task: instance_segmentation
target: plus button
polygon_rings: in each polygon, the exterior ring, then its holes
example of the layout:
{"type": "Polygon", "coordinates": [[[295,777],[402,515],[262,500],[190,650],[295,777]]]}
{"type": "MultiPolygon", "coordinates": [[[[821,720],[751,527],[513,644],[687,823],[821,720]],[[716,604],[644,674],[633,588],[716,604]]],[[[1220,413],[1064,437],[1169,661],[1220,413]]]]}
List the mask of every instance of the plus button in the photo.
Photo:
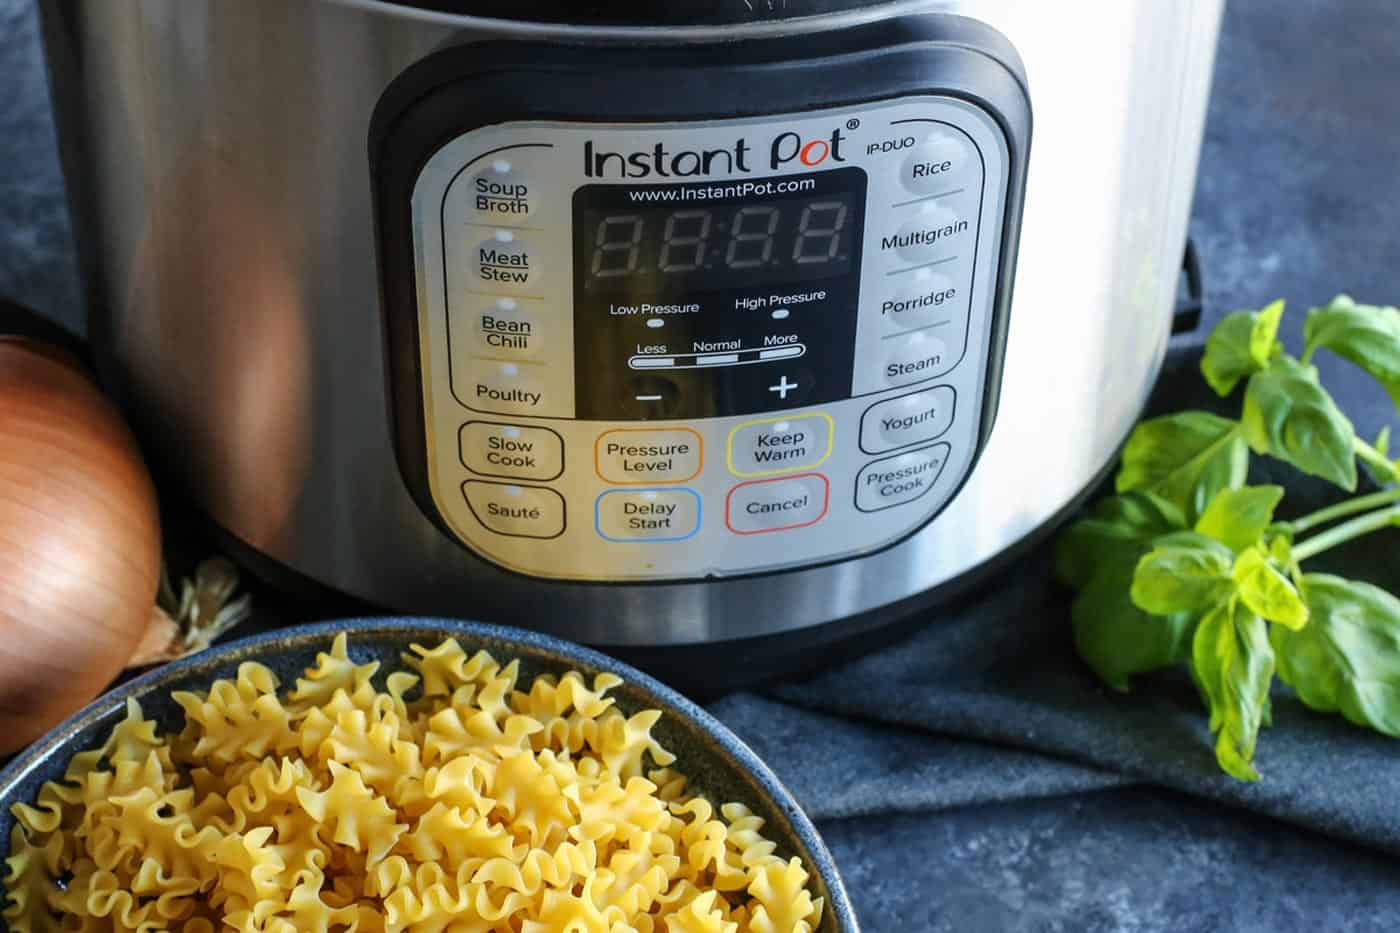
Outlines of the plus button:
{"type": "Polygon", "coordinates": [[[770,386],[768,390],[778,395],[780,399],[785,400],[790,392],[794,391],[799,388],[799,383],[794,383],[789,381],[786,375],[783,375],[777,385],[770,386]]]}

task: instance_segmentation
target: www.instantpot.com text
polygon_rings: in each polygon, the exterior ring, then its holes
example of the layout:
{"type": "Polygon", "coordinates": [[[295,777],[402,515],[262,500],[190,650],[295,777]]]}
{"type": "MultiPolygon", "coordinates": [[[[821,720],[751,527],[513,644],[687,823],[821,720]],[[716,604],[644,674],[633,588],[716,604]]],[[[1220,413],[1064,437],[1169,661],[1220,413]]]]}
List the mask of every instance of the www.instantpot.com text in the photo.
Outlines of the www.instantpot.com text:
{"type": "Polygon", "coordinates": [[[745,182],[707,186],[652,186],[630,190],[627,195],[632,202],[676,202],[699,201],[779,194],[815,190],[817,180],[811,177],[784,181],[745,182]]]}

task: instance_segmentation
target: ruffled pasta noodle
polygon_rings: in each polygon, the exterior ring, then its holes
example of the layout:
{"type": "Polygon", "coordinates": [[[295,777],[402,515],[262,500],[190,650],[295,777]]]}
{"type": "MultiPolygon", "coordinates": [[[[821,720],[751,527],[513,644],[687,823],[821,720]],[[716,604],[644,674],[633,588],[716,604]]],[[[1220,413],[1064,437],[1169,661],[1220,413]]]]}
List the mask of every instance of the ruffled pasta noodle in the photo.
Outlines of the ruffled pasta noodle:
{"type": "Polygon", "coordinates": [[[607,694],[622,682],[614,675],[537,677],[526,691],[517,689],[518,668],[480,652],[469,656],[453,639],[403,656],[415,673],[391,672],[378,687],[379,664],[354,664],[343,636],[284,694],[272,670],[250,661],[202,694],[176,693],[186,721],[179,735],[162,735],[133,699],[102,749],[74,755],[62,780],[45,783],[34,802],[15,805],[5,883],[4,920],[13,933],[59,930],[311,933],[812,933],[824,907],[810,892],[808,872],[798,858],[781,859],[756,815],[737,803],[718,807],[687,789],[685,776],[651,734],[660,712],[621,713],[607,694]]]}

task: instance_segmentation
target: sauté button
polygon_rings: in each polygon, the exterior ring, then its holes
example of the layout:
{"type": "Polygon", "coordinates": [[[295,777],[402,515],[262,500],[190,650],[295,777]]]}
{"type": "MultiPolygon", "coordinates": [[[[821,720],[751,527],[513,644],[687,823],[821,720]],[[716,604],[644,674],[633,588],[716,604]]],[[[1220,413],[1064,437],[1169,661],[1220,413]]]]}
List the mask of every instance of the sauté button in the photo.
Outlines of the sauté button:
{"type": "Polygon", "coordinates": [[[906,189],[916,194],[933,194],[951,190],[970,184],[980,184],[980,177],[967,177],[966,170],[976,164],[972,146],[965,138],[953,131],[938,129],[927,136],[906,158],[901,168],[901,179],[906,189]]]}
{"type": "Polygon", "coordinates": [[[601,538],[612,541],[634,541],[641,540],[657,542],[680,541],[691,537],[699,530],[701,518],[701,498],[695,490],[680,488],[638,490],[614,490],[603,493],[596,502],[596,529],[601,538]]]}
{"type": "Polygon", "coordinates": [[[467,392],[466,405],[477,410],[505,414],[533,414],[542,413],[548,401],[546,391],[541,381],[527,364],[505,363],[479,360],[472,362],[466,382],[467,392]]]}
{"type": "Polygon", "coordinates": [[[515,485],[470,479],[463,484],[463,492],[469,507],[475,518],[489,531],[505,536],[545,539],[558,537],[565,529],[565,502],[560,494],[548,488],[515,485]]]}
{"type": "Polygon", "coordinates": [[[940,386],[875,403],[862,416],[860,446],[866,453],[875,454],[936,439],[952,427],[955,414],[956,393],[950,386],[940,386]]]}
{"type": "Polygon", "coordinates": [[[460,433],[460,444],[463,463],[470,470],[481,475],[540,481],[554,480],[563,472],[563,442],[561,436],[550,429],[479,421],[465,424],[460,433]]]}
{"type": "Polygon", "coordinates": [[[703,464],[703,442],[699,433],[687,428],[666,429],[617,429],[600,434],[595,443],[596,472],[603,481],[619,485],[639,485],[683,483],[699,475],[703,464]]]}
{"type": "Polygon", "coordinates": [[[539,258],[528,244],[518,238],[513,231],[498,228],[494,233],[476,246],[474,258],[476,285],[482,290],[495,292],[506,291],[516,293],[527,290],[530,286],[538,284],[541,272],[539,258]]]}
{"type": "Polygon", "coordinates": [[[772,475],[815,468],[826,462],[832,451],[835,425],[829,415],[819,413],[748,421],[731,431],[728,441],[728,464],[730,472],[741,477],[772,475]]]}
{"type": "Polygon", "coordinates": [[[792,530],[815,525],[828,513],[830,488],[828,480],[822,474],[812,473],[776,479],[757,480],[739,484],[731,489],[726,499],[726,521],[728,529],[735,534],[748,535],[792,530]]]}
{"type": "Polygon", "coordinates": [[[957,361],[950,352],[946,343],[938,334],[938,329],[926,329],[884,341],[886,356],[882,369],[883,381],[892,386],[907,385],[940,376],[951,370],[957,361]]]}
{"type": "Polygon", "coordinates": [[[881,241],[882,250],[894,249],[900,259],[911,264],[921,264],[962,257],[962,253],[970,244],[972,232],[971,223],[941,201],[932,201],[915,208],[912,216],[891,236],[884,236],[881,241]]]}
{"type": "Polygon", "coordinates": [[[896,277],[899,284],[878,303],[878,313],[885,330],[891,334],[930,327],[965,317],[967,304],[966,289],[955,285],[953,278],[941,271],[925,268],[896,277]]]}
{"type": "Polygon", "coordinates": [[[911,503],[925,495],[933,488],[942,472],[951,449],[946,443],[871,462],[860,471],[856,480],[855,499],[856,507],[863,512],[875,512],[911,503]]]}
{"type": "Polygon", "coordinates": [[[492,160],[485,169],[474,176],[470,183],[471,206],[480,223],[516,224],[529,219],[535,187],[512,158],[503,157],[492,160]]]}
{"type": "Polygon", "coordinates": [[[473,322],[476,355],[487,358],[528,360],[537,357],[544,342],[544,334],[539,317],[514,299],[502,297],[491,302],[476,312],[473,322]]]}

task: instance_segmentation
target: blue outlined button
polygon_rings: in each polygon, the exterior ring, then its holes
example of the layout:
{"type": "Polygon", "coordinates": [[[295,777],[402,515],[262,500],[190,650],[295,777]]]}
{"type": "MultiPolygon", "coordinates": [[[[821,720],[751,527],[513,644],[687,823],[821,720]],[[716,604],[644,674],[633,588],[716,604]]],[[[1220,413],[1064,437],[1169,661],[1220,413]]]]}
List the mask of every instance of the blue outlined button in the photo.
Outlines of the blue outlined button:
{"type": "Polygon", "coordinates": [[[641,541],[656,542],[673,542],[687,540],[697,533],[701,524],[702,500],[696,491],[686,488],[669,488],[611,490],[599,495],[595,508],[596,532],[605,540],[619,542],[641,541]]]}

